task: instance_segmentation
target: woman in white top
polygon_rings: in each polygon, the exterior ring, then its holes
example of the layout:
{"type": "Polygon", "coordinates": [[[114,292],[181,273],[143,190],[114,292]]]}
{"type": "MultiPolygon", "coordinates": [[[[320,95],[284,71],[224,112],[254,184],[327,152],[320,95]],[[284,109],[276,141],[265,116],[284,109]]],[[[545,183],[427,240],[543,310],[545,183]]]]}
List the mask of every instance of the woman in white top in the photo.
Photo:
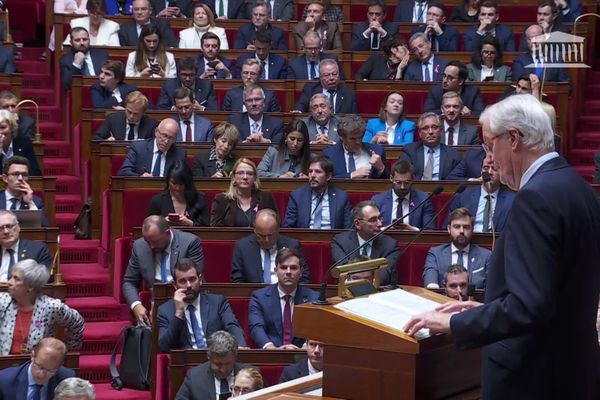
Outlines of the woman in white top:
{"type": "Polygon", "coordinates": [[[215,27],[215,22],[214,15],[210,8],[205,4],[199,3],[195,3],[192,27],[179,32],[180,37],[179,48],[194,49],[201,49],[201,38],[204,33],[211,32],[219,36],[220,42],[220,50],[228,50],[229,47],[225,29],[220,27],[215,27]]]}
{"type": "Polygon", "coordinates": [[[489,81],[504,82],[508,82],[512,81],[512,71],[510,67],[504,64],[502,48],[496,38],[492,37],[484,37],[472,54],[471,61],[467,66],[468,74],[468,80],[476,82],[489,81]]]}
{"type": "Polygon", "coordinates": [[[166,43],[159,29],[154,24],[149,24],[142,27],[136,48],[136,51],[129,53],[126,68],[126,77],[172,78],[176,77],[176,67],[174,55],[166,50],[166,43]]]}
{"type": "MultiPolygon", "coordinates": [[[[66,14],[87,15],[87,0],[54,0],[54,14],[66,14]]],[[[48,47],[51,51],[55,51],[55,31],[53,27],[49,41],[48,47]]],[[[41,57],[44,61],[46,59],[47,55],[46,50],[41,57]]]]}
{"type": "MultiPolygon", "coordinates": [[[[90,46],[120,46],[118,34],[119,28],[119,24],[113,21],[104,18],[105,8],[104,0],[87,0],[87,12],[88,16],[70,20],[71,29],[78,27],[82,27],[89,31],[90,38],[90,46]]],[[[62,44],[70,46],[70,36],[68,36],[62,44]]]]}

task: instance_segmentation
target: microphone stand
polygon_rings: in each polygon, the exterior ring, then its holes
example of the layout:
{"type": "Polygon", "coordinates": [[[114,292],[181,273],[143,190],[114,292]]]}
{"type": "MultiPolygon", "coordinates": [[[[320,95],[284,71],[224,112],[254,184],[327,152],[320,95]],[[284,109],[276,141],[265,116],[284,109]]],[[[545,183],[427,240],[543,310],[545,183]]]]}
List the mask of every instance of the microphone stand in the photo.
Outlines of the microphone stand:
{"type": "Polygon", "coordinates": [[[495,228],[493,218],[493,209],[492,198],[491,191],[492,193],[491,178],[489,172],[485,171],[482,174],[482,179],[486,187],[487,193],[487,197],[490,205],[489,212],[488,216],[491,228],[492,238],[492,250],[495,246],[495,238],[496,240],[495,228]]]}

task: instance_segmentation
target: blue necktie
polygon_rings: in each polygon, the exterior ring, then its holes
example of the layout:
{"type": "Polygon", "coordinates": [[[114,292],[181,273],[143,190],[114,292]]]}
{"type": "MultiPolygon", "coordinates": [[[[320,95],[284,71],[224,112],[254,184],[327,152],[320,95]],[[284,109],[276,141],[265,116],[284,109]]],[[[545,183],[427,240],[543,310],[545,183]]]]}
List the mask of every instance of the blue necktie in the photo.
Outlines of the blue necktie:
{"type": "Polygon", "coordinates": [[[161,251],[161,281],[162,283],[166,283],[168,278],[167,267],[167,252],[163,251],[162,253],[161,251]]]}
{"type": "Polygon", "coordinates": [[[354,157],[355,152],[348,152],[348,170],[349,174],[351,174],[356,171],[356,167],[354,157]]]}
{"type": "Polygon", "coordinates": [[[265,61],[261,61],[261,80],[266,80],[268,79],[266,73],[266,65],[265,61]]]}
{"type": "Polygon", "coordinates": [[[196,345],[198,349],[203,349],[207,347],[204,333],[201,327],[195,314],[195,306],[190,304],[190,305],[186,306],[190,316],[190,321],[192,328],[196,345]]]}
{"type": "Polygon", "coordinates": [[[320,195],[316,195],[316,204],[313,213],[313,228],[315,229],[319,229],[321,228],[322,220],[322,203],[324,195],[324,194],[320,195]]]}
{"type": "Polygon", "coordinates": [[[463,256],[464,252],[463,250],[459,250],[458,252],[457,250],[457,264],[464,267],[464,263],[463,256]]]}
{"type": "Polygon", "coordinates": [[[11,198],[10,200],[12,204],[11,203],[10,210],[17,210],[17,202],[20,200],[17,198],[11,198]]]}
{"type": "Polygon", "coordinates": [[[12,249],[6,249],[7,254],[8,252],[9,258],[8,269],[7,276],[7,280],[10,280],[12,276],[12,270],[15,263],[14,260],[14,250],[12,249]]]}
{"type": "Polygon", "coordinates": [[[29,385],[33,387],[32,394],[32,400],[40,400],[41,398],[41,388],[44,386],[40,384],[32,384],[34,385],[29,385]]]}
{"type": "Polygon", "coordinates": [[[155,162],[152,171],[152,176],[157,177],[161,176],[160,173],[161,159],[162,153],[163,155],[162,151],[158,150],[157,153],[156,161],[155,162]]]}
{"type": "Polygon", "coordinates": [[[312,80],[318,78],[316,71],[316,62],[312,61],[310,61],[310,74],[309,79],[312,80]]]}
{"type": "Polygon", "coordinates": [[[542,79],[543,75],[543,68],[542,64],[541,59],[538,55],[536,58],[537,64],[535,74],[539,77],[537,78],[542,79]]]}
{"type": "Polygon", "coordinates": [[[271,284],[271,258],[270,251],[267,249],[263,249],[264,256],[263,267],[263,279],[264,283],[269,284],[271,284]]]}
{"type": "Polygon", "coordinates": [[[429,62],[425,62],[424,64],[423,62],[424,69],[425,67],[424,74],[424,81],[426,81],[428,82],[432,80],[430,72],[428,66],[429,62]]]}
{"type": "Polygon", "coordinates": [[[89,76],[91,75],[89,69],[88,65],[86,60],[84,60],[82,67],[82,76],[89,76]]]}
{"type": "Polygon", "coordinates": [[[229,385],[227,379],[221,379],[220,388],[220,392],[219,394],[229,393],[230,392],[229,385]]]}

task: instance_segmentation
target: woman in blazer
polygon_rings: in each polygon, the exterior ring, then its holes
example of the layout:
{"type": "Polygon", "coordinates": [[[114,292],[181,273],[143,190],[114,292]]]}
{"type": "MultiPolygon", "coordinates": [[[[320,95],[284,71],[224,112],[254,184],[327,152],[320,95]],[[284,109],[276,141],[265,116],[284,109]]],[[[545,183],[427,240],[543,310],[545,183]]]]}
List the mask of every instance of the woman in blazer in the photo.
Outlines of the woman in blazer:
{"type": "Polygon", "coordinates": [[[239,132],[236,126],[227,122],[221,122],[213,131],[213,138],[214,146],[207,152],[200,153],[194,157],[192,165],[193,178],[211,177],[220,178],[229,176],[234,164],[238,157],[232,153],[239,142],[240,138],[239,132]]]}
{"type": "Polygon", "coordinates": [[[381,106],[378,118],[374,118],[369,120],[367,125],[366,132],[363,138],[363,143],[374,143],[383,144],[404,145],[413,142],[415,129],[415,123],[404,118],[404,98],[400,92],[390,92],[381,106]]]}
{"type": "Polygon", "coordinates": [[[355,75],[355,80],[399,80],[403,79],[403,74],[410,60],[410,54],[402,35],[396,35],[393,37],[383,42],[382,47],[384,54],[373,54],[363,63],[355,75]]]}
{"type": "Polygon", "coordinates": [[[194,3],[194,13],[192,23],[192,27],[180,31],[179,35],[180,37],[179,48],[186,49],[201,49],[201,39],[205,32],[211,32],[217,35],[220,40],[220,50],[228,50],[229,47],[225,29],[220,27],[215,26],[215,22],[214,15],[209,7],[205,4],[197,2],[199,3],[194,3]]]}
{"type": "Polygon", "coordinates": [[[310,156],[310,142],[307,125],[301,119],[295,118],[284,128],[284,132],[277,147],[272,147],[268,148],[266,153],[259,164],[258,171],[260,177],[268,177],[291,178],[298,177],[307,178],[310,156]]]}
{"type": "Polygon", "coordinates": [[[135,51],[129,53],[126,68],[126,77],[166,78],[175,78],[177,73],[174,55],[170,52],[166,52],[166,42],[161,32],[157,26],[149,23],[142,28],[135,51]]]}
{"type": "Polygon", "coordinates": [[[480,82],[481,81],[488,81],[505,82],[512,81],[512,69],[503,63],[503,53],[500,45],[497,39],[493,37],[487,36],[481,40],[477,48],[472,54],[471,61],[467,66],[468,72],[468,81],[480,82]]]}
{"type": "MultiPolygon", "coordinates": [[[[119,29],[119,24],[113,21],[104,18],[105,10],[105,5],[103,0],[88,0],[86,6],[88,16],[79,18],[72,19],[70,22],[71,29],[78,27],[83,27],[89,32],[90,46],[121,46],[118,35],[119,29]]],[[[70,45],[70,35],[68,35],[63,44],[70,45]]]]}

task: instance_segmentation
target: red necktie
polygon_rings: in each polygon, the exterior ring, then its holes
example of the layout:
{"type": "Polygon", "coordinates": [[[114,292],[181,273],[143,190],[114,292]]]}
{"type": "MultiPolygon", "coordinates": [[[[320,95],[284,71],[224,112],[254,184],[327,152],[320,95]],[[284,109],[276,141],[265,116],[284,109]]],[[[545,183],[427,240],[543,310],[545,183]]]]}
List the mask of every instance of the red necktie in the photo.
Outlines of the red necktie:
{"type": "Polygon", "coordinates": [[[185,141],[188,142],[192,142],[193,140],[192,136],[191,123],[189,120],[183,122],[186,126],[186,137],[185,141]]]}
{"type": "Polygon", "coordinates": [[[290,305],[291,299],[291,295],[284,295],[283,298],[285,302],[283,317],[283,344],[292,344],[292,320],[291,303],[290,305]]]}
{"type": "Polygon", "coordinates": [[[453,136],[454,132],[454,128],[453,127],[449,127],[448,130],[448,141],[447,145],[450,146],[454,145],[453,136]]]}

